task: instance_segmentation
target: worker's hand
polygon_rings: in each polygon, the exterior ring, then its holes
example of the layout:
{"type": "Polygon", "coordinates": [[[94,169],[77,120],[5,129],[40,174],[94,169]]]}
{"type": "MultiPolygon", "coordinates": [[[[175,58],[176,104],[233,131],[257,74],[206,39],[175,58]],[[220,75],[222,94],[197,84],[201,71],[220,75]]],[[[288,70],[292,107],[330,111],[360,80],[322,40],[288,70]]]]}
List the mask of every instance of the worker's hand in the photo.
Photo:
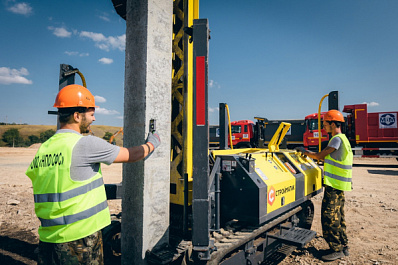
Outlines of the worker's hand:
{"type": "Polygon", "coordinates": [[[153,146],[155,150],[161,143],[161,141],[159,135],[155,132],[157,131],[154,131],[149,133],[147,139],[146,138],[146,143],[151,143],[153,146]]]}
{"type": "Polygon", "coordinates": [[[295,150],[302,153],[303,154],[307,151],[304,147],[300,146],[299,147],[295,147],[295,150]]]}

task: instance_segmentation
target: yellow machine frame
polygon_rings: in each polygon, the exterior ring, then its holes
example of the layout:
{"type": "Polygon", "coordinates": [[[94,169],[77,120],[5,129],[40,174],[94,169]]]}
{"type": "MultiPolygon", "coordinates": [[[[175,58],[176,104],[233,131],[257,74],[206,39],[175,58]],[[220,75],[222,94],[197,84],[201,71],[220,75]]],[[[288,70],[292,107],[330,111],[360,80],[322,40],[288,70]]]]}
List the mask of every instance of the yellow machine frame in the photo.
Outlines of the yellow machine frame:
{"type": "Polygon", "coordinates": [[[292,150],[281,150],[279,146],[292,124],[283,122],[279,126],[268,145],[268,149],[255,148],[216,150],[212,150],[213,157],[229,155],[237,155],[244,156],[248,154],[255,159],[255,171],[265,184],[266,182],[268,189],[267,194],[272,197],[267,198],[268,202],[267,213],[270,213],[281,208],[285,205],[292,203],[297,200],[296,195],[296,178],[291,173],[296,174],[294,167],[304,174],[304,196],[307,196],[322,188],[322,171],[311,158],[302,156],[300,153],[292,150]],[[283,205],[277,196],[283,193],[284,200],[283,205]],[[288,158],[288,162],[283,162],[277,155],[288,158]]]}
{"type": "Polygon", "coordinates": [[[173,55],[172,84],[172,113],[171,134],[172,138],[171,151],[171,174],[170,179],[171,187],[175,187],[170,194],[170,202],[173,204],[184,205],[184,175],[187,174],[189,191],[188,200],[190,205],[192,198],[192,167],[193,165],[192,152],[193,96],[193,44],[189,40],[188,35],[184,33],[184,27],[192,27],[194,19],[199,18],[199,0],[174,0],[173,17],[173,45],[172,43],[173,55]]]}

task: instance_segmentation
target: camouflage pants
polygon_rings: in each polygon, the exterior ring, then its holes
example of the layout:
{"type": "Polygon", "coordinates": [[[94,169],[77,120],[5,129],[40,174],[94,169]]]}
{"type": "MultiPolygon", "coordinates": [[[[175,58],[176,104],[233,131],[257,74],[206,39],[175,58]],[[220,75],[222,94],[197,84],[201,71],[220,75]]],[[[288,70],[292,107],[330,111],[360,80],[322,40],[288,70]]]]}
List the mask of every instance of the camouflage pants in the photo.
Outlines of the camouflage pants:
{"type": "Polygon", "coordinates": [[[346,231],[346,226],[344,212],[344,208],[345,198],[344,191],[338,190],[333,188],[329,186],[325,186],[324,196],[322,201],[321,218],[323,234],[324,238],[329,245],[329,247],[335,251],[341,251],[348,243],[346,231]]]}
{"type": "Polygon", "coordinates": [[[90,265],[104,265],[103,256],[103,248],[102,235],[101,230],[93,234],[81,239],[69,242],[63,243],[48,243],[40,241],[39,244],[38,265],[54,265],[52,264],[61,265],[75,265],[79,264],[90,265]]]}

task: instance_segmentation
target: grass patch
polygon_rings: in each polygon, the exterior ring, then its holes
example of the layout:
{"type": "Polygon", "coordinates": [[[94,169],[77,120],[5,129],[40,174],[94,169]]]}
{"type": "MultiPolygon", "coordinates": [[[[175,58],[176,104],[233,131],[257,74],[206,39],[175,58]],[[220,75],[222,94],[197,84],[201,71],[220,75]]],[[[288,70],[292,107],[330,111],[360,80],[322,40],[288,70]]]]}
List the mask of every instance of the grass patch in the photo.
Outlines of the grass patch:
{"type": "MultiPolygon", "coordinates": [[[[44,132],[48,130],[52,130],[56,131],[57,127],[56,125],[0,125],[0,146],[5,146],[5,143],[1,140],[4,133],[5,132],[10,129],[18,129],[20,134],[22,138],[27,139],[31,135],[40,136],[40,133],[44,132]]],[[[91,125],[91,129],[94,135],[100,138],[104,136],[107,131],[113,134],[119,131],[120,127],[101,125],[91,125]]],[[[119,146],[123,146],[123,136],[124,135],[120,134],[115,137],[116,143],[119,146]]]]}

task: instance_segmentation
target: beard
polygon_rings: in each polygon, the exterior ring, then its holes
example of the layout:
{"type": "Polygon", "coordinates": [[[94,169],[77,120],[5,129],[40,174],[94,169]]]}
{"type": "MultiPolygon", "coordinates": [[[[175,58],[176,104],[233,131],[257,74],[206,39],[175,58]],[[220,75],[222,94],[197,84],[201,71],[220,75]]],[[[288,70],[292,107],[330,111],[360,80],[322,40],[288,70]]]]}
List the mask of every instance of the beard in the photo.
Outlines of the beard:
{"type": "Polygon", "coordinates": [[[80,131],[80,133],[88,133],[90,132],[89,127],[90,129],[90,124],[87,120],[85,114],[82,117],[82,121],[79,127],[80,131]]]}

